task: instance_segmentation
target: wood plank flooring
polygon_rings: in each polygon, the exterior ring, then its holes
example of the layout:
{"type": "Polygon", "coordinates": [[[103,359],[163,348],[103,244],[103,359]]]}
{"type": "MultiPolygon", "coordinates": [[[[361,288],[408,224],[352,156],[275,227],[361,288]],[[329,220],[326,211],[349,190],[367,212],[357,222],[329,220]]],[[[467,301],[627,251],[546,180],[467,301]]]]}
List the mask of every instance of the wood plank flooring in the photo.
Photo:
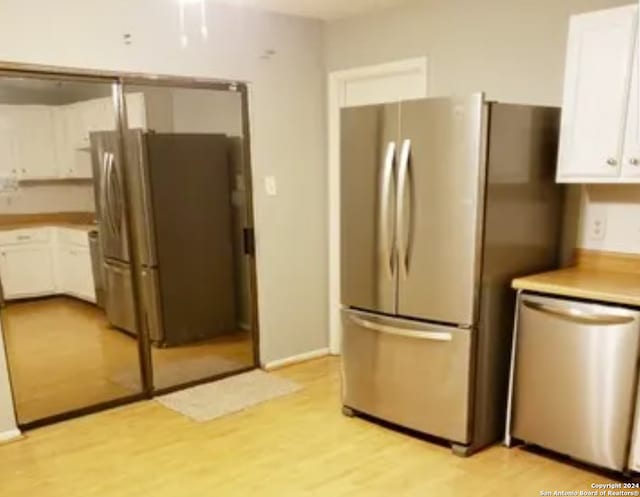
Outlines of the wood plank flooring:
{"type": "MultiPolygon", "coordinates": [[[[137,339],[110,327],[103,312],[95,306],[72,298],[56,297],[39,300],[7,304],[1,313],[9,366],[19,421],[24,423],[87,406],[132,395],[141,391],[137,339]]],[[[192,345],[170,348],[152,348],[155,384],[160,388],[174,385],[249,366],[253,363],[251,340],[247,332],[242,331],[192,345]]]]}
{"type": "Polygon", "coordinates": [[[449,449],[355,418],[345,418],[340,411],[338,358],[326,358],[290,367],[274,373],[298,382],[305,387],[299,392],[208,423],[196,423],[150,400],[33,431],[25,440],[0,446],[0,495],[14,497],[102,497],[137,496],[170,497],[324,496],[329,497],[452,496],[539,496],[541,490],[590,490],[591,482],[609,482],[604,476],[519,449],[496,446],[467,459],[454,457],[449,449]]]}

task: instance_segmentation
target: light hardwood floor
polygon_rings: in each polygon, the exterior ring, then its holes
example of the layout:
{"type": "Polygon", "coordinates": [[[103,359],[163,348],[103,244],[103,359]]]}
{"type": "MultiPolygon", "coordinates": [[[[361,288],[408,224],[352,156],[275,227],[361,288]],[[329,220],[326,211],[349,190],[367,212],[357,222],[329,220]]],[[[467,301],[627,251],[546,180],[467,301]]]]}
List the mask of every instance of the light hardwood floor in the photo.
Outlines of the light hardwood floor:
{"type": "MultiPolygon", "coordinates": [[[[141,391],[137,340],[124,333],[110,328],[103,312],[93,305],[71,298],[57,297],[18,303],[10,303],[0,311],[17,412],[20,422],[25,423],[53,415],[99,403],[132,395],[141,391]]],[[[252,348],[249,334],[243,331],[192,345],[170,348],[152,348],[155,384],[159,389],[250,366],[252,362],[252,348]]]]}
{"type": "Polygon", "coordinates": [[[0,446],[0,494],[13,497],[125,496],[184,497],[310,496],[340,497],[441,496],[537,496],[541,490],[590,490],[591,483],[611,481],[603,476],[529,452],[496,446],[467,459],[454,457],[449,449],[358,419],[341,416],[339,397],[339,361],[335,358],[326,358],[290,367],[274,373],[298,382],[305,387],[300,392],[207,423],[195,423],[151,400],[33,431],[23,440],[0,446]]]}

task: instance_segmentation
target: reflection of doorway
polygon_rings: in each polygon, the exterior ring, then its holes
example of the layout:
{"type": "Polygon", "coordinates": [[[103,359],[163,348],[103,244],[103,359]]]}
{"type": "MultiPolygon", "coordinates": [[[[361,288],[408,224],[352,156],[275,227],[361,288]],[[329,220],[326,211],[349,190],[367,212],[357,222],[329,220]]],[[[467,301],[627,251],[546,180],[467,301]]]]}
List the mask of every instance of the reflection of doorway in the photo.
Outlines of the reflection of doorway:
{"type": "MultiPolygon", "coordinates": [[[[115,74],[112,79],[31,73],[0,72],[0,179],[12,178],[15,192],[0,192],[0,274],[5,299],[0,315],[19,425],[30,427],[148,397],[155,392],[171,390],[254,368],[258,365],[255,277],[246,86],[214,82],[171,88],[158,79],[135,78],[124,91],[115,74]],[[229,302],[229,321],[215,329],[192,330],[174,341],[161,334],[170,328],[150,321],[152,305],[164,312],[180,295],[170,293],[176,286],[145,278],[152,268],[141,265],[143,250],[160,250],[166,256],[160,272],[171,264],[186,271],[194,243],[205,241],[201,233],[189,239],[175,229],[160,237],[156,231],[167,225],[180,228],[199,218],[220,216],[221,208],[205,213],[206,203],[190,203],[192,190],[175,187],[172,195],[158,196],[159,183],[150,182],[150,208],[135,219],[140,171],[157,178],[159,169],[164,167],[164,186],[189,184],[184,175],[193,175],[193,148],[210,137],[219,144],[215,157],[199,154],[203,178],[226,180],[208,193],[225,197],[224,230],[213,224],[204,227],[230,252],[224,269],[231,274],[227,286],[217,286],[221,302],[229,302]],[[163,142],[162,160],[146,158],[151,171],[138,168],[134,156],[127,151],[126,126],[141,136],[145,156],[154,152],[151,143],[163,142]],[[122,259],[115,271],[106,270],[109,251],[106,234],[120,234],[122,259]],[[213,110],[220,125],[226,124],[220,117],[227,114],[237,132],[231,134],[222,129],[209,129],[213,110]],[[110,135],[113,150],[97,147],[101,135],[110,135]],[[161,209],[160,202],[174,202],[183,209],[161,209]],[[205,174],[208,163],[225,174],[205,174]],[[169,243],[180,249],[169,254],[161,245],[169,243]],[[163,326],[157,341],[151,324],[163,326]],[[90,242],[90,232],[97,237],[100,252],[90,242]],[[36,148],[39,160],[30,150],[36,148]]],[[[194,271],[182,293],[186,302],[197,300],[197,292],[217,283],[215,266],[203,279],[194,271]]],[[[205,313],[217,303],[188,307],[183,323],[195,313],[205,313]]],[[[180,329],[180,320],[174,321],[171,330],[180,329]]]]}

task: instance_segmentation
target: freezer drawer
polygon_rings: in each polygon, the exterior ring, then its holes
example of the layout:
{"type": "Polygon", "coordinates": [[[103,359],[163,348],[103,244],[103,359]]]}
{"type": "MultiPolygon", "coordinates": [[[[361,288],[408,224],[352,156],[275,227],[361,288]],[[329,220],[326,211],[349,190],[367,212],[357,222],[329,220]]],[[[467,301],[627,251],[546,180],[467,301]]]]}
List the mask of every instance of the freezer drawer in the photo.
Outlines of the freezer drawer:
{"type": "Polygon", "coordinates": [[[394,319],[357,311],[344,310],[343,318],[343,404],[356,410],[405,427],[460,443],[468,443],[470,354],[472,331],[400,319],[394,319]]]}
{"type": "Polygon", "coordinates": [[[512,437],[541,446],[577,459],[611,469],[622,470],[625,466],[635,384],[639,334],[639,313],[630,309],[534,296],[525,294],[519,298],[519,315],[517,328],[513,388],[512,437]]]}

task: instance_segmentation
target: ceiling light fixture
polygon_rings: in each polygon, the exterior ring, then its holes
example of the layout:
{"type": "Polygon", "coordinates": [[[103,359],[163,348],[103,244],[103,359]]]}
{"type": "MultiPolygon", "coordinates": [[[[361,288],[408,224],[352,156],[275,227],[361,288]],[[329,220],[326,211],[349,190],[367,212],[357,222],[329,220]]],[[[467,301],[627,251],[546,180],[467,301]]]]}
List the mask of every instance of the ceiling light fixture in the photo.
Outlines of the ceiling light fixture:
{"type": "Polygon", "coordinates": [[[181,37],[180,35],[181,44],[185,49],[189,43],[186,27],[185,14],[186,6],[192,4],[200,4],[200,33],[203,41],[208,40],[209,33],[206,21],[206,0],[178,0],[179,6],[179,20],[181,37]]]}

